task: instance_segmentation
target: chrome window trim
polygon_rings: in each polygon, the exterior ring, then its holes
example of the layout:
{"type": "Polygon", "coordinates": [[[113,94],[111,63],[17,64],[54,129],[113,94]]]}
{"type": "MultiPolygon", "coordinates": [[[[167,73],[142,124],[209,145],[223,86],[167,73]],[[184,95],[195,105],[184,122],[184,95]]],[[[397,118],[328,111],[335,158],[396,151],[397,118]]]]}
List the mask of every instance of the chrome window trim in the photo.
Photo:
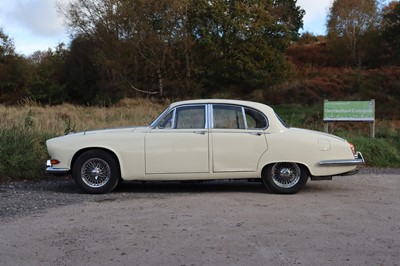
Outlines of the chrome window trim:
{"type": "MultiPolygon", "coordinates": [[[[176,118],[176,113],[178,108],[195,107],[203,107],[204,111],[204,120],[205,120],[203,128],[197,128],[200,129],[208,129],[208,110],[207,105],[209,104],[187,104],[183,105],[175,106],[172,111],[173,113],[172,124],[171,129],[177,129],[176,126],[175,122],[176,118]]],[[[167,115],[170,113],[169,111],[167,115]]]]}
{"type": "Polygon", "coordinates": [[[210,116],[209,115],[210,119],[210,128],[214,128],[214,119],[213,112],[214,104],[209,104],[210,116]]]}
{"type": "Polygon", "coordinates": [[[245,113],[245,109],[242,105],[241,110],[242,108],[242,114],[244,121],[246,131],[248,128],[247,120],[246,117],[245,113]]]}
{"type": "Polygon", "coordinates": [[[210,104],[210,128],[215,129],[219,129],[214,127],[214,119],[213,115],[214,105],[231,106],[237,107],[241,108],[244,121],[245,125],[245,127],[244,129],[240,129],[236,128],[231,130],[266,130],[269,126],[269,121],[265,114],[261,111],[251,107],[233,104],[217,103],[212,103],[214,104],[210,104]],[[245,109],[253,110],[262,115],[265,120],[266,124],[266,126],[262,128],[249,128],[247,122],[246,116],[245,109]]]}
{"type": "MultiPolygon", "coordinates": [[[[155,128],[155,127],[159,128],[158,126],[159,122],[166,116],[170,114],[171,110],[173,113],[172,124],[170,129],[176,129],[175,121],[176,117],[176,111],[178,108],[185,107],[195,106],[195,107],[199,106],[203,106],[205,111],[205,122],[204,129],[215,129],[214,124],[214,118],[213,114],[214,106],[218,105],[238,107],[242,109],[242,114],[245,127],[245,130],[266,130],[269,126],[269,121],[264,113],[256,109],[251,107],[233,104],[219,103],[202,103],[200,104],[187,104],[176,106],[172,108],[168,108],[164,110],[162,114],[154,121],[150,125],[150,127],[155,128]],[[246,114],[246,109],[253,110],[261,114],[264,118],[266,122],[266,127],[262,128],[249,128],[247,121],[246,114]]],[[[242,130],[244,129],[233,129],[236,130],[242,130]]]]}
{"type": "MultiPolygon", "coordinates": [[[[172,109],[168,108],[162,113],[165,115],[160,115],[160,117],[156,119],[157,123],[152,127],[152,129],[156,128],[161,129],[173,129],[174,118],[175,112],[175,108],[172,109]],[[171,128],[161,127],[160,126],[161,121],[171,113],[172,111],[172,115],[171,128]],[[166,112],[167,111],[169,112],[166,112]]],[[[152,125],[154,123],[153,121],[152,125]]]]}
{"type": "MultiPolygon", "coordinates": [[[[212,116],[211,120],[213,130],[214,129],[222,129],[220,128],[215,128],[214,125],[214,118],[213,114],[214,106],[218,106],[216,105],[223,106],[228,106],[240,108],[242,111],[242,117],[243,115],[243,106],[231,104],[219,103],[212,103],[214,104],[210,104],[211,108],[211,112],[212,116]]],[[[246,124],[244,124],[245,128],[232,128],[232,130],[241,130],[246,129],[246,124]]],[[[224,128],[225,130],[228,128],[224,128]]],[[[246,121],[245,119],[244,122],[246,121]]]]}
{"type": "Polygon", "coordinates": [[[171,125],[171,129],[175,129],[175,123],[176,109],[178,108],[175,108],[171,111],[173,112],[172,117],[171,125]]]}
{"type": "MultiPolygon", "coordinates": [[[[262,115],[262,116],[265,120],[266,124],[266,126],[262,128],[248,128],[248,126],[246,122],[247,129],[252,130],[266,130],[269,126],[269,121],[267,116],[261,111],[254,108],[248,107],[247,106],[243,108],[246,109],[252,110],[262,115]]],[[[247,123],[247,118],[246,121],[247,123]]]]}
{"type": "Polygon", "coordinates": [[[166,115],[168,115],[169,112],[171,108],[169,107],[168,107],[152,122],[149,126],[152,128],[158,127],[156,126],[158,125],[160,120],[166,115]]]}
{"type": "Polygon", "coordinates": [[[214,128],[214,122],[213,105],[211,104],[207,104],[207,128],[209,129],[214,128]]]}

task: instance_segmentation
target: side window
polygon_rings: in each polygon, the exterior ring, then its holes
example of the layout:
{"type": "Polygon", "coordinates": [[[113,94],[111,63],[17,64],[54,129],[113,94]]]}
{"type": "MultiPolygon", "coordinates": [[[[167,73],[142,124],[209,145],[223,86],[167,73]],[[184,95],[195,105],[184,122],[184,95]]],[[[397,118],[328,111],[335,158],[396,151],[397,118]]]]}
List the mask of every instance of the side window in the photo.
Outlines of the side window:
{"type": "Polygon", "coordinates": [[[213,122],[214,128],[229,129],[244,129],[245,125],[242,111],[241,107],[236,106],[224,105],[213,105],[213,122]]]}
{"type": "Polygon", "coordinates": [[[179,107],[176,109],[175,120],[175,124],[174,128],[179,129],[196,129],[205,128],[205,106],[187,106],[183,107],[179,107]]]}
{"type": "Polygon", "coordinates": [[[264,115],[257,111],[252,109],[245,108],[245,114],[247,123],[247,127],[250,129],[257,129],[266,128],[267,126],[267,121],[264,115]]]}

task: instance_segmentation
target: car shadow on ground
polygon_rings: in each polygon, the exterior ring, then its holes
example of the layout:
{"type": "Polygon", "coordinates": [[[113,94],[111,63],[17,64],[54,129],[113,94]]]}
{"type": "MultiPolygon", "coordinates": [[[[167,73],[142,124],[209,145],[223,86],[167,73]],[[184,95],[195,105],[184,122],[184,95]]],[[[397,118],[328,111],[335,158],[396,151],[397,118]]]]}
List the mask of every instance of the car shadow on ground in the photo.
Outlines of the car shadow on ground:
{"type": "MultiPolygon", "coordinates": [[[[120,183],[112,192],[112,194],[139,193],[159,193],[163,194],[174,193],[209,193],[232,192],[255,193],[260,193],[273,194],[267,189],[261,181],[235,180],[217,180],[213,181],[134,181],[125,181],[120,183]]],[[[41,190],[46,190],[57,193],[74,194],[87,194],[77,186],[71,178],[60,180],[55,180],[53,184],[42,187],[41,190]]],[[[339,189],[331,181],[327,182],[322,182],[308,182],[304,188],[299,193],[323,193],[339,189]]]]}
{"type": "Polygon", "coordinates": [[[113,191],[116,193],[132,192],[143,193],[191,193],[196,192],[196,193],[219,192],[238,192],[261,193],[270,193],[261,182],[256,182],[244,180],[224,180],[222,181],[189,181],[177,182],[167,181],[163,182],[159,181],[141,182],[123,182],[113,191]]]}
{"type": "MultiPolygon", "coordinates": [[[[112,192],[112,194],[129,193],[191,193],[196,192],[196,193],[219,192],[238,192],[261,193],[270,193],[265,187],[261,181],[235,180],[217,180],[215,181],[122,181],[112,192]]],[[[76,194],[87,194],[76,185],[72,178],[65,178],[46,182],[48,184],[44,186],[40,190],[46,190],[57,193],[76,194]]]]}

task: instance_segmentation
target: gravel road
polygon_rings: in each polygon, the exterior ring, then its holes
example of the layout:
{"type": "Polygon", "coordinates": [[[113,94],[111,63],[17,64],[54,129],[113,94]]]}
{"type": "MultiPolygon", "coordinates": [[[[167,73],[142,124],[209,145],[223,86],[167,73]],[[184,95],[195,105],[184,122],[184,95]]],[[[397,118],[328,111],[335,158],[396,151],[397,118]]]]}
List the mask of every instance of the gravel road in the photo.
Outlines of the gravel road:
{"type": "Polygon", "coordinates": [[[295,195],[278,195],[267,193],[261,183],[238,181],[217,181],[197,184],[193,183],[124,183],[114,193],[103,195],[93,195],[83,194],[68,177],[36,182],[14,182],[0,185],[0,265],[208,265],[400,265],[400,169],[385,169],[363,168],[358,175],[346,177],[336,177],[331,181],[310,181],[301,192],[295,195]]]}

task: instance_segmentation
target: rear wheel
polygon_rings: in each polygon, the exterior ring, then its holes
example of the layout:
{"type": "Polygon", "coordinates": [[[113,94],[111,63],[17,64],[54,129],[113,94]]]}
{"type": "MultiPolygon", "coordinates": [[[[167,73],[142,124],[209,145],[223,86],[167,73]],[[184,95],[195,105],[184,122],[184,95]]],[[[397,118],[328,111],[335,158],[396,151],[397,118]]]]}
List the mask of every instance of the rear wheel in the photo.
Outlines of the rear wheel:
{"type": "Polygon", "coordinates": [[[262,175],[262,179],[264,184],[271,192],[283,194],[293,194],[298,192],[304,187],[307,182],[308,178],[308,173],[307,169],[303,166],[295,163],[287,162],[282,162],[269,165],[263,170],[262,175]]]}
{"type": "Polygon", "coordinates": [[[80,155],[75,162],[72,171],[72,175],[77,185],[85,191],[89,193],[98,194],[111,192],[118,184],[120,177],[120,172],[118,162],[112,154],[106,151],[97,149],[87,151],[80,155]]]}

